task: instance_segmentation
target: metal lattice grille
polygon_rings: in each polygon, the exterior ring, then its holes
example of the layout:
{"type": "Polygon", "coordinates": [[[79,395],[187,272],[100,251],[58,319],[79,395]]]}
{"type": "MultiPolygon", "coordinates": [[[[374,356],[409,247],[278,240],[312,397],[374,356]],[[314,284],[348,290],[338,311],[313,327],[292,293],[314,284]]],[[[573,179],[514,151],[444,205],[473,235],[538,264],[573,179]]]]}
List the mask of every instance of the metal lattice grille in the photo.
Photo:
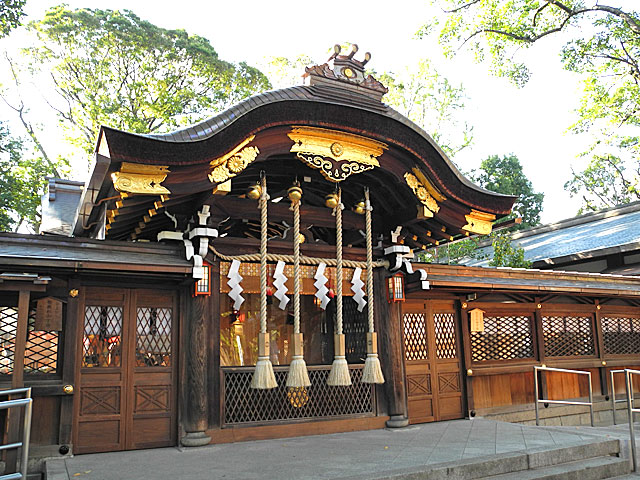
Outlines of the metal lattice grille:
{"type": "Polygon", "coordinates": [[[43,331],[35,330],[35,310],[31,310],[28,321],[28,338],[25,346],[24,363],[24,368],[25,374],[55,374],[57,371],[58,359],[59,337],[59,331],[43,331]]]}
{"type": "Polygon", "coordinates": [[[366,306],[361,313],[357,309],[357,305],[352,298],[343,298],[343,332],[345,335],[345,344],[347,361],[351,363],[362,363],[366,358],[366,333],[368,329],[367,308],[366,306]]]}
{"type": "Polygon", "coordinates": [[[605,353],[615,355],[640,354],[640,318],[626,317],[602,317],[602,327],[605,353]]]}
{"type": "Polygon", "coordinates": [[[504,360],[533,358],[534,352],[530,318],[526,316],[502,316],[498,317],[484,316],[484,332],[470,332],[472,361],[477,362],[496,360],[504,360]]]}
{"type": "Polygon", "coordinates": [[[426,317],[424,313],[405,313],[403,317],[404,325],[405,360],[423,360],[428,359],[427,334],[426,329],[426,317]]]}
{"type": "Polygon", "coordinates": [[[330,365],[320,367],[308,367],[311,387],[305,388],[287,389],[286,384],[287,368],[274,367],[278,388],[266,390],[249,388],[254,369],[222,369],[224,380],[224,424],[243,424],[294,419],[337,417],[359,415],[372,415],[374,411],[374,395],[372,386],[361,382],[362,366],[350,367],[352,386],[346,387],[331,387],[326,384],[330,369],[330,365]]]}
{"type": "Polygon", "coordinates": [[[14,363],[15,341],[18,318],[18,312],[17,308],[11,307],[0,307],[0,373],[9,374],[13,372],[14,363]]]}
{"type": "Polygon", "coordinates": [[[558,316],[543,316],[542,323],[544,339],[545,355],[550,357],[595,355],[595,348],[591,317],[558,316]]]}
{"type": "Polygon", "coordinates": [[[434,319],[436,355],[438,359],[450,359],[457,358],[455,322],[455,317],[453,313],[434,313],[434,319]]]}
{"type": "Polygon", "coordinates": [[[138,307],[137,312],[136,351],[136,366],[161,366],[166,367],[171,366],[171,342],[172,308],[138,307]]]}
{"type": "Polygon", "coordinates": [[[83,354],[82,367],[119,367],[121,364],[121,336],[123,316],[123,311],[122,307],[109,306],[85,306],[85,315],[83,345],[83,354]]]}

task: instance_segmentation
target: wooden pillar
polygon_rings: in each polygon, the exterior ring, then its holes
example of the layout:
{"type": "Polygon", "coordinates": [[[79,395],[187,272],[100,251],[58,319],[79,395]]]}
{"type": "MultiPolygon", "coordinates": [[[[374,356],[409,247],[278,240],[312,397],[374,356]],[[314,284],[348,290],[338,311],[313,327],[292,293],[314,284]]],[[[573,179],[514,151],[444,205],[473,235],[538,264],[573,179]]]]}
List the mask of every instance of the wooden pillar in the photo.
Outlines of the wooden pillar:
{"type": "Polygon", "coordinates": [[[207,367],[208,363],[207,346],[208,342],[207,335],[208,297],[203,295],[188,298],[187,303],[186,329],[187,335],[186,343],[182,343],[186,349],[186,387],[184,393],[184,429],[186,434],[181,440],[182,445],[190,447],[208,445],[211,439],[206,434],[208,424],[207,367]]]}
{"type": "MultiPolygon", "coordinates": [[[[30,290],[20,290],[18,300],[18,315],[14,348],[12,379],[11,387],[14,389],[24,387],[24,357],[27,337],[30,294],[30,290]]],[[[7,415],[7,437],[8,443],[20,442],[22,440],[21,435],[22,424],[21,420],[22,416],[22,408],[13,408],[8,410],[7,415]]],[[[5,471],[11,472],[15,472],[17,468],[17,455],[18,451],[15,449],[11,449],[6,452],[6,467],[5,471]]]]}
{"type": "Polygon", "coordinates": [[[220,387],[221,382],[220,371],[220,261],[216,257],[216,261],[211,262],[211,295],[209,298],[210,311],[209,320],[209,340],[208,344],[209,356],[209,374],[208,378],[209,386],[209,425],[216,427],[221,426],[220,411],[221,394],[220,387]]]}
{"type": "Polygon", "coordinates": [[[386,280],[388,273],[384,268],[376,268],[374,272],[374,285],[375,307],[374,312],[379,329],[378,337],[380,344],[380,357],[382,369],[385,376],[385,392],[387,396],[390,419],[386,426],[393,428],[408,426],[407,400],[403,350],[402,323],[402,303],[389,304],[387,299],[386,280]]]}
{"type": "MultiPolygon", "coordinates": [[[[74,386],[78,340],[78,332],[83,325],[84,321],[82,313],[79,310],[80,306],[79,295],[80,283],[78,279],[71,279],[68,283],[68,293],[66,311],[66,315],[62,337],[64,341],[62,348],[62,379],[63,385],[69,385],[74,386]]],[[[60,420],[58,440],[59,444],[67,447],[67,449],[62,449],[61,452],[68,451],[68,446],[72,441],[73,407],[74,405],[73,389],[68,395],[61,397],[60,414],[60,420]]]]}
{"type": "Polygon", "coordinates": [[[470,340],[469,317],[468,310],[461,308],[461,301],[456,301],[456,310],[459,314],[462,336],[463,369],[463,373],[465,380],[465,386],[467,413],[469,417],[475,417],[475,407],[473,393],[473,378],[471,346],[470,340]]]}
{"type": "Polygon", "coordinates": [[[608,379],[608,372],[606,366],[604,343],[601,315],[601,308],[597,299],[595,303],[596,306],[594,318],[595,321],[594,330],[597,347],[601,365],[598,369],[600,385],[601,387],[601,395],[605,396],[609,396],[608,379]]]}
{"type": "MultiPolygon", "coordinates": [[[[535,304],[534,317],[534,327],[536,343],[536,347],[538,354],[538,358],[541,364],[545,364],[545,359],[544,336],[542,325],[542,319],[541,308],[538,308],[538,305],[541,305],[539,296],[534,299],[535,304]]],[[[546,377],[546,372],[540,372],[539,376],[540,393],[542,398],[549,398],[546,377]]]]}

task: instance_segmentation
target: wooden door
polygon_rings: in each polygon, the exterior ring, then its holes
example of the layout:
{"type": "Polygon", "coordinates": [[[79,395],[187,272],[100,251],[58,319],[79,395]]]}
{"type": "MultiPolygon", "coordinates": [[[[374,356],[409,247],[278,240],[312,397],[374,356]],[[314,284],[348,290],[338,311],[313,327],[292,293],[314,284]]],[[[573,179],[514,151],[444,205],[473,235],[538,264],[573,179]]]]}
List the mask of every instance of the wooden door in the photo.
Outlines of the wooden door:
{"type": "Polygon", "coordinates": [[[443,301],[430,301],[426,302],[407,302],[403,312],[403,329],[409,423],[417,423],[462,418],[463,414],[462,380],[460,369],[460,358],[459,335],[453,302],[443,301]]]}
{"type": "Polygon", "coordinates": [[[175,295],[170,292],[161,293],[145,290],[98,288],[88,288],[84,290],[82,333],[80,337],[74,429],[74,449],[76,453],[102,452],[174,445],[175,441],[176,382],[175,365],[175,295]]]}

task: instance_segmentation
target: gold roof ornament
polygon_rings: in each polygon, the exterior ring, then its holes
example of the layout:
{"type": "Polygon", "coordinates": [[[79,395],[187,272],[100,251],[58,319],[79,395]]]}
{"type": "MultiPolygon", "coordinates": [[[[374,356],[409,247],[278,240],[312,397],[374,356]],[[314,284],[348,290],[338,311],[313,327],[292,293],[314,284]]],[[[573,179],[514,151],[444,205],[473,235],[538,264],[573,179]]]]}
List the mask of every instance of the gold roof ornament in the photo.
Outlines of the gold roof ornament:
{"type": "Polygon", "coordinates": [[[222,183],[234,177],[240,173],[250,164],[254,161],[259,153],[259,149],[254,146],[247,146],[250,142],[254,140],[255,136],[254,134],[243,141],[226,154],[211,161],[210,164],[213,168],[208,177],[211,183],[222,183]]]}
{"type": "Polygon", "coordinates": [[[114,187],[117,191],[122,192],[138,194],[167,194],[171,193],[167,188],[161,185],[170,171],[168,166],[161,166],[123,162],[119,171],[111,174],[114,187]]]}
{"type": "Polygon", "coordinates": [[[414,194],[417,198],[427,209],[433,213],[437,213],[440,208],[436,201],[422,181],[419,180],[416,175],[405,171],[404,177],[407,184],[412,190],[414,194]]]}
{"type": "Polygon", "coordinates": [[[289,151],[296,154],[299,159],[313,168],[318,170],[328,180],[336,183],[344,180],[353,174],[361,173],[380,166],[378,159],[388,147],[385,143],[357,135],[339,131],[315,127],[293,127],[288,136],[294,143],[289,151]]]}
{"type": "Polygon", "coordinates": [[[471,209],[473,210],[466,216],[467,224],[462,227],[462,229],[476,234],[487,235],[491,233],[493,221],[495,221],[496,217],[495,215],[471,209]]]}

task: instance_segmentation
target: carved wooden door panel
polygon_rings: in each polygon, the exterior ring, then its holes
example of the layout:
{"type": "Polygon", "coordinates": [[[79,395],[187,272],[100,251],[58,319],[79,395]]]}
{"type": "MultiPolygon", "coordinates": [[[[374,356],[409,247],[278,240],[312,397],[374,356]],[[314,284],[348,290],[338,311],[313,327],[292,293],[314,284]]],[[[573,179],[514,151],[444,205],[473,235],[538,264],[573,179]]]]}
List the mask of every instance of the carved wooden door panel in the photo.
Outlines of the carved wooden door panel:
{"type": "Polygon", "coordinates": [[[176,409],[175,388],[175,296],[170,292],[156,292],[144,290],[100,288],[88,288],[84,290],[83,325],[79,337],[79,355],[74,426],[74,453],[101,452],[174,445],[176,436],[175,413],[176,409]]]}
{"type": "Polygon", "coordinates": [[[462,418],[463,413],[459,347],[459,335],[457,329],[456,315],[453,302],[435,301],[423,302],[406,302],[403,314],[403,328],[409,423],[417,423],[462,418]]]}
{"type": "Polygon", "coordinates": [[[430,348],[426,314],[422,303],[418,304],[406,303],[403,315],[403,327],[408,413],[410,423],[419,423],[435,421],[435,409],[433,392],[432,365],[430,357],[433,352],[430,348]]]}
{"type": "Polygon", "coordinates": [[[172,295],[159,296],[157,292],[137,291],[135,295],[135,342],[131,342],[131,357],[136,359],[129,364],[132,370],[132,390],[129,397],[132,420],[131,432],[127,437],[127,449],[159,447],[173,445],[176,434],[174,377],[175,373],[175,354],[173,350],[175,332],[174,323],[175,301],[172,295]]]}

